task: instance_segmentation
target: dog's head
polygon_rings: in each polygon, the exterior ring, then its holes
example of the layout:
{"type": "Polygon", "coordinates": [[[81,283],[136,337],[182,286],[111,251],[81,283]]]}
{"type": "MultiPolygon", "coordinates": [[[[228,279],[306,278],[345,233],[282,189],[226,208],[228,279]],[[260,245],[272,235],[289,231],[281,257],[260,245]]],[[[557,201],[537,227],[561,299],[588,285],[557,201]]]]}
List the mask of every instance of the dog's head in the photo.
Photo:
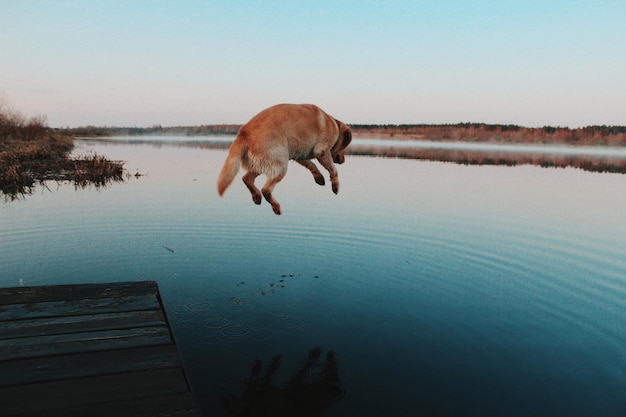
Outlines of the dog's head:
{"type": "Polygon", "coordinates": [[[339,133],[337,141],[331,150],[333,161],[337,164],[342,164],[345,160],[344,151],[350,143],[352,139],[352,134],[350,128],[346,125],[340,121],[336,121],[339,129],[339,133]]]}

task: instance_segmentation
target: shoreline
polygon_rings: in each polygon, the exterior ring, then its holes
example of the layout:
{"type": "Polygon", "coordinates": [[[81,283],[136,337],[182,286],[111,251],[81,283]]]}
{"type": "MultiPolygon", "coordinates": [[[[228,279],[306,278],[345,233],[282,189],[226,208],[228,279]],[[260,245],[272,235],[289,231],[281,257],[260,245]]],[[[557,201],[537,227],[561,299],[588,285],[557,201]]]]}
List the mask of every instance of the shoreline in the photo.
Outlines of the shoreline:
{"type": "MultiPolygon", "coordinates": [[[[374,125],[354,124],[350,125],[354,137],[365,139],[420,140],[438,142],[503,143],[526,144],[558,144],[576,146],[605,146],[626,147],[626,126],[591,126],[575,129],[556,127],[527,128],[515,125],[496,125],[480,123],[460,123],[452,125],[427,125],[423,124],[407,125],[374,125]]],[[[236,135],[241,124],[220,125],[180,126],[167,127],[157,126],[148,128],[136,127],[98,127],[92,126],[57,130],[75,137],[145,136],[170,136],[203,137],[236,135]]]]}
{"type": "MultiPolygon", "coordinates": [[[[373,138],[365,139],[358,136],[346,150],[346,155],[366,157],[373,157],[445,162],[466,165],[491,165],[512,166],[531,165],[547,168],[576,168],[591,172],[626,173],[626,147],[596,146],[575,146],[560,144],[461,142],[423,141],[373,138]]],[[[206,149],[227,150],[235,136],[231,135],[211,136],[195,136],[151,135],[153,136],[93,137],[76,138],[77,141],[126,145],[151,145],[206,149]]]]}

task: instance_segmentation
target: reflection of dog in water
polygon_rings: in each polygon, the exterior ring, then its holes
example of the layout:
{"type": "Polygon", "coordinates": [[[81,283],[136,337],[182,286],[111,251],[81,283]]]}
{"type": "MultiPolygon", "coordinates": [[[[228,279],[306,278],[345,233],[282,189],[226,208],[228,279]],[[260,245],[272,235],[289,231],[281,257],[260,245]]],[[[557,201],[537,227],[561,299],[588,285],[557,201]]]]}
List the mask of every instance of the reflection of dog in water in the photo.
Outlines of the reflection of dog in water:
{"type": "Polygon", "coordinates": [[[220,407],[230,416],[242,417],[247,416],[274,416],[278,417],[297,416],[307,417],[322,416],[332,403],[342,398],[344,394],[344,389],[339,379],[338,372],[338,364],[333,351],[328,352],[324,363],[320,364],[321,349],[317,347],[310,350],[307,358],[287,383],[282,388],[273,383],[272,379],[280,367],[281,358],[278,354],[272,358],[266,369],[265,374],[261,376],[262,365],[260,360],[256,360],[252,365],[250,377],[246,384],[246,388],[240,399],[226,394],[219,397],[220,407]]]}
{"type": "Polygon", "coordinates": [[[344,149],[351,143],[352,136],[350,127],[330,116],[317,106],[309,104],[279,104],[264,110],[255,116],[239,130],[238,134],[230,147],[228,155],[217,182],[218,193],[221,197],[233,180],[241,164],[247,172],[242,178],[250,193],[255,204],[261,204],[262,196],[270,203],[275,214],[281,214],[280,205],[272,196],[272,191],[277,183],[283,179],[286,174],[289,160],[294,160],[309,170],[318,184],[324,185],[325,179],[317,167],[311,160],[315,158],[330,174],[333,192],[337,195],[339,188],[338,174],[335,164],[342,164],[344,160],[344,149]],[[268,179],[260,192],[254,183],[255,179],[263,173],[268,179]]]}

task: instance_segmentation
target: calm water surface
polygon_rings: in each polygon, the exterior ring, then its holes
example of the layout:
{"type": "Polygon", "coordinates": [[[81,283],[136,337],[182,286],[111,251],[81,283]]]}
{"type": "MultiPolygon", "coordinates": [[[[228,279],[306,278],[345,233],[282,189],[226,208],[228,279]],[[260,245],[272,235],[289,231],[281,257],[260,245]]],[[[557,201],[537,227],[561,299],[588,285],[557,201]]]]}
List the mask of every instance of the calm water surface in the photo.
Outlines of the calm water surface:
{"type": "MultiPolygon", "coordinates": [[[[336,355],[341,391],[317,397],[318,416],[626,416],[626,176],[590,173],[574,169],[546,169],[535,167],[464,166],[447,163],[351,156],[339,169],[341,187],[339,195],[315,184],[308,171],[295,164],[274,191],[284,215],[275,217],[267,203],[255,207],[242,183],[237,179],[220,200],[214,185],[227,151],[176,146],[170,143],[144,144],[79,142],[78,152],[94,152],[126,161],[128,170],[146,175],[102,190],[74,190],[73,186],[50,184],[24,200],[0,204],[0,286],[11,286],[156,279],[194,389],[206,415],[223,415],[218,397],[241,398],[252,362],[261,359],[264,373],[273,355],[281,355],[280,368],[272,380],[276,387],[285,387],[312,348],[321,347],[321,364],[331,349],[336,355]]],[[[314,387],[324,367],[320,364],[304,382],[314,387]]]]}

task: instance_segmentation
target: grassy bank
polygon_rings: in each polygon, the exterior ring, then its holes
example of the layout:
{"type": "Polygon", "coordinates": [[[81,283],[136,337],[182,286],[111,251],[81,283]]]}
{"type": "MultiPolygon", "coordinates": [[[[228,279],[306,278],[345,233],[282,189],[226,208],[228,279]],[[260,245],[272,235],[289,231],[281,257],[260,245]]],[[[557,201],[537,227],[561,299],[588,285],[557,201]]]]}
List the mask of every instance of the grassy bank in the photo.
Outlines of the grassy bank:
{"type": "Polygon", "coordinates": [[[31,193],[37,184],[43,184],[47,181],[69,181],[80,187],[93,185],[97,187],[106,185],[114,181],[123,181],[125,177],[123,163],[118,161],[110,161],[103,157],[95,155],[77,158],[70,157],[73,146],[73,141],[71,136],[58,133],[47,127],[42,117],[27,119],[20,114],[10,109],[0,107],[0,193],[6,199],[13,200],[31,193]]]}

